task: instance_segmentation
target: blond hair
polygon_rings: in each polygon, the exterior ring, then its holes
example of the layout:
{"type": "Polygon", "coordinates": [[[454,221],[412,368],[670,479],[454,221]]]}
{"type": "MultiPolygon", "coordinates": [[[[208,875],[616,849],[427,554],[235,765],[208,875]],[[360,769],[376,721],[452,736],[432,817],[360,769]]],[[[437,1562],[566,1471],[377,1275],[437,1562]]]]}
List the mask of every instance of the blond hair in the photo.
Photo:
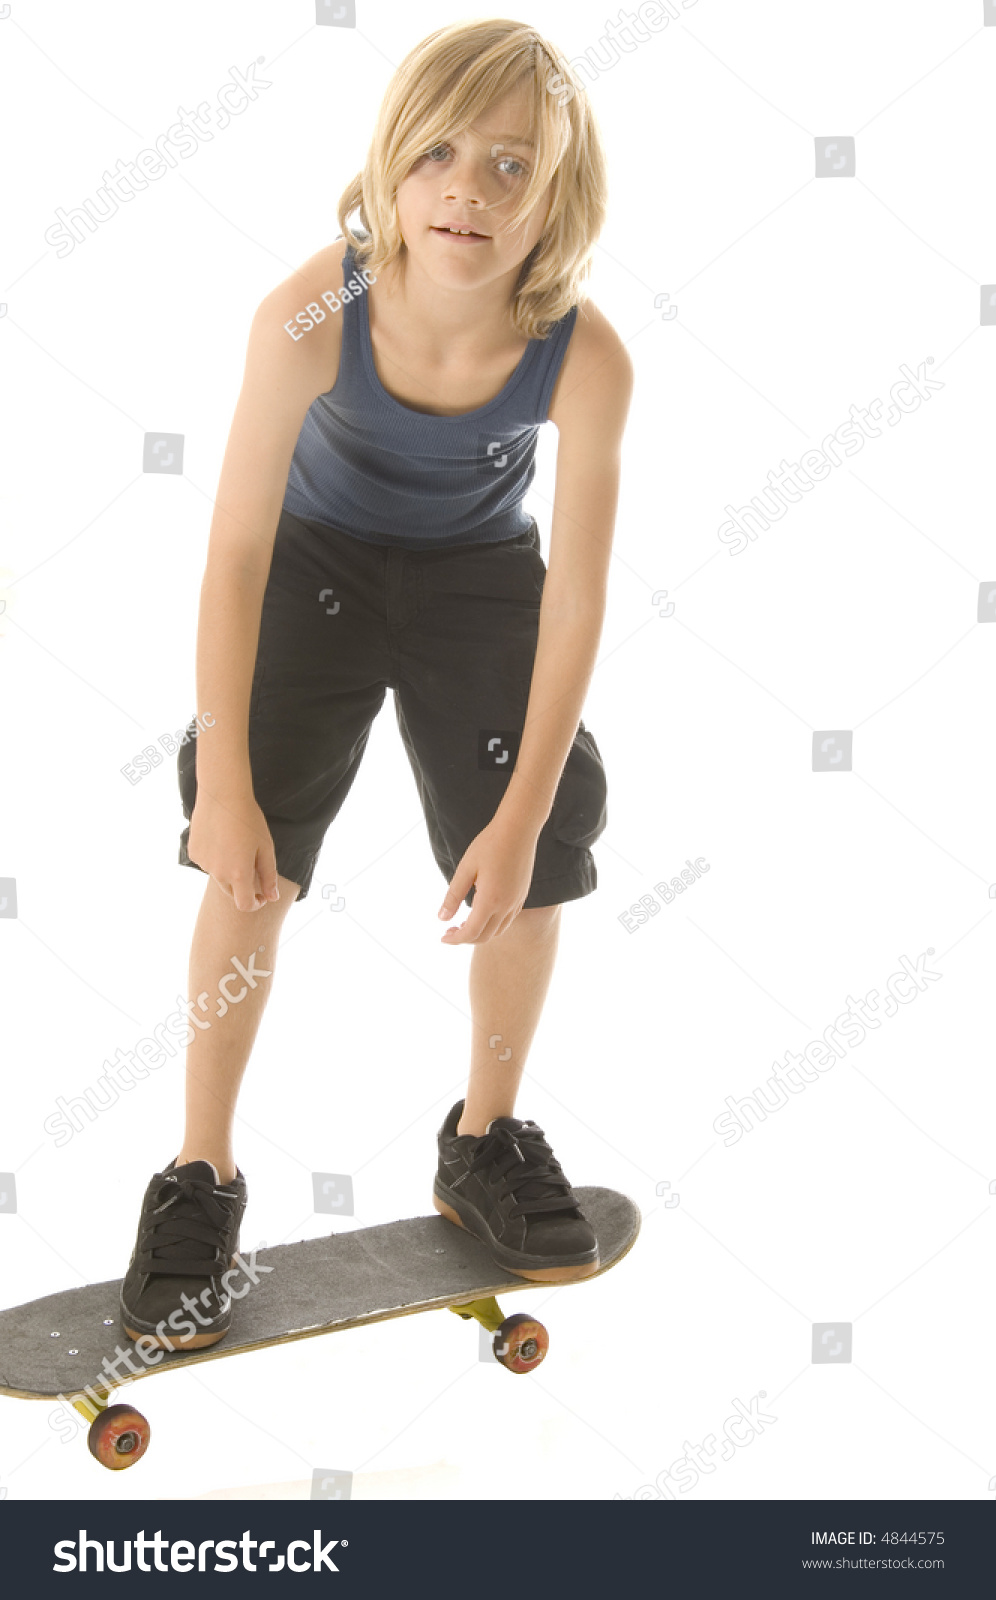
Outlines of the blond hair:
{"type": "Polygon", "coordinates": [[[375,276],[407,252],[399,227],[396,201],[397,189],[420,157],[447,138],[464,131],[495,101],[517,88],[532,89],[532,129],[522,129],[537,143],[533,167],[507,222],[512,229],[521,225],[552,179],[550,208],[542,237],[524,261],[509,309],[517,332],[528,338],[543,338],[579,299],[590,272],[592,249],[604,225],[606,210],[606,160],[600,136],[584,87],[569,65],[532,27],[503,18],[453,24],[432,33],[407,54],[389,83],[379,111],[365,166],[340,196],[337,213],[342,234],[354,250],[358,264],[375,276]],[[347,219],[358,208],[365,235],[354,234],[347,219]]]}

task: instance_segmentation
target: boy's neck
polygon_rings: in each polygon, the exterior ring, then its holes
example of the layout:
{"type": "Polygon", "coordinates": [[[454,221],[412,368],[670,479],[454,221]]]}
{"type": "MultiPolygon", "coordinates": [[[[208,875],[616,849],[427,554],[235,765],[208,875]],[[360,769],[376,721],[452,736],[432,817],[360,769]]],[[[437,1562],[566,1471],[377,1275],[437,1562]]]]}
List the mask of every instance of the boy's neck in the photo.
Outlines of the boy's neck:
{"type": "Polygon", "coordinates": [[[510,314],[511,299],[521,266],[475,289],[459,290],[439,286],[403,245],[401,257],[392,262],[378,277],[377,287],[383,283],[391,313],[402,313],[408,326],[418,331],[419,341],[434,348],[451,350],[461,347],[470,351],[491,352],[506,345],[516,335],[510,314]]]}

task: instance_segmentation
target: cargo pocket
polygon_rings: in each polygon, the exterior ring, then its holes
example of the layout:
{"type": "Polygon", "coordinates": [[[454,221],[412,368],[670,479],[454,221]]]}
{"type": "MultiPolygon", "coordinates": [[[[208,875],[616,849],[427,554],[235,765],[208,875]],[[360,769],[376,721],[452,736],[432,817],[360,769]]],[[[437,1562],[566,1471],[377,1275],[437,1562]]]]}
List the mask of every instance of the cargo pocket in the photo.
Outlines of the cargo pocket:
{"type": "Polygon", "coordinates": [[[196,797],[195,759],[196,755],[196,740],[192,735],[196,726],[196,716],[188,724],[186,730],[188,737],[186,743],[181,744],[177,753],[177,771],[178,783],[184,815],[189,824],[196,797]]]}
{"type": "Polygon", "coordinates": [[[260,700],[265,676],[265,666],[257,662],[254,673],[249,704],[248,717],[251,723],[258,714],[260,700]]]}
{"type": "Polygon", "coordinates": [[[596,740],[580,720],[578,729],[561,777],[551,814],[552,831],[561,843],[575,848],[588,848],[603,834],[607,821],[607,778],[596,740]]]}
{"type": "Polygon", "coordinates": [[[511,598],[519,599],[538,608],[542,598],[547,569],[541,553],[538,529],[534,521],[530,530],[516,540],[499,542],[491,548],[498,563],[496,570],[499,593],[505,590],[511,598]]]}

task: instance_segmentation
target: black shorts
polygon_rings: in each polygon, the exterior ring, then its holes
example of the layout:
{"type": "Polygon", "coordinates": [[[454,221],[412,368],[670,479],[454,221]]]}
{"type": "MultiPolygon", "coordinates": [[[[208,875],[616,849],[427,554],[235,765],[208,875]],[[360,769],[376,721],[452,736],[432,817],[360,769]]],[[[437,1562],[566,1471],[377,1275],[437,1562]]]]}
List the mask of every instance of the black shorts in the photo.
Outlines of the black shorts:
{"type": "MultiPolygon", "coordinates": [[[[301,885],[299,899],[306,897],[325,834],[347,796],[387,689],[392,688],[400,732],[413,770],[435,860],[449,882],[472,839],[492,820],[514,769],[527,706],[546,570],[535,520],[526,534],[508,541],[422,549],[372,544],[283,510],[278,525],[263,603],[249,710],[248,747],[254,795],[271,829],[278,874],[301,885]]],[[[538,837],[533,876],[524,908],[552,905],[586,896],[598,881],[590,847],[606,827],[606,776],[595,740],[580,719],[550,813],[538,837]]],[[[196,799],[196,718],[178,755],[179,790],[188,825],[196,799]]],[[[195,867],[187,852],[189,825],[181,835],[179,863],[195,867]]]]}

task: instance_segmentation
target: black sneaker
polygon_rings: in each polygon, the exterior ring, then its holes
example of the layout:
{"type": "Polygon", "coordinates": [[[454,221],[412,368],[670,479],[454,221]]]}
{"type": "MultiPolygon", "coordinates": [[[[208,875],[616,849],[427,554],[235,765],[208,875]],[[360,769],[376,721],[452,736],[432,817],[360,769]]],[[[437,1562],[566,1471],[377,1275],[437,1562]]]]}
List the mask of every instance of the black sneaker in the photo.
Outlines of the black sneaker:
{"type": "Polygon", "coordinates": [[[198,1160],[176,1167],[175,1161],[153,1176],[146,1191],[134,1251],[121,1288],[120,1301],[124,1331],[133,1339],[149,1337],[157,1347],[192,1349],[214,1344],[224,1337],[231,1325],[231,1295],[221,1281],[239,1249],[239,1231],[247,1199],[246,1181],[240,1170],[231,1184],[221,1185],[218,1170],[208,1161],[198,1160]]]}
{"type": "Polygon", "coordinates": [[[456,1130],[465,1103],[461,1099],[451,1110],[438,1134],[439,1164],[433,1192],[433,1204],[444,1217],[468,1230],[490,1249],[497,1263],[515,1274],[540,1281],[565,1281],[587,1276],[599,1270],[597,1239],[541,1129],[536,1123],[503,1116],[491,1121],[484,1136],[457,1135],[456,1130]]]}

